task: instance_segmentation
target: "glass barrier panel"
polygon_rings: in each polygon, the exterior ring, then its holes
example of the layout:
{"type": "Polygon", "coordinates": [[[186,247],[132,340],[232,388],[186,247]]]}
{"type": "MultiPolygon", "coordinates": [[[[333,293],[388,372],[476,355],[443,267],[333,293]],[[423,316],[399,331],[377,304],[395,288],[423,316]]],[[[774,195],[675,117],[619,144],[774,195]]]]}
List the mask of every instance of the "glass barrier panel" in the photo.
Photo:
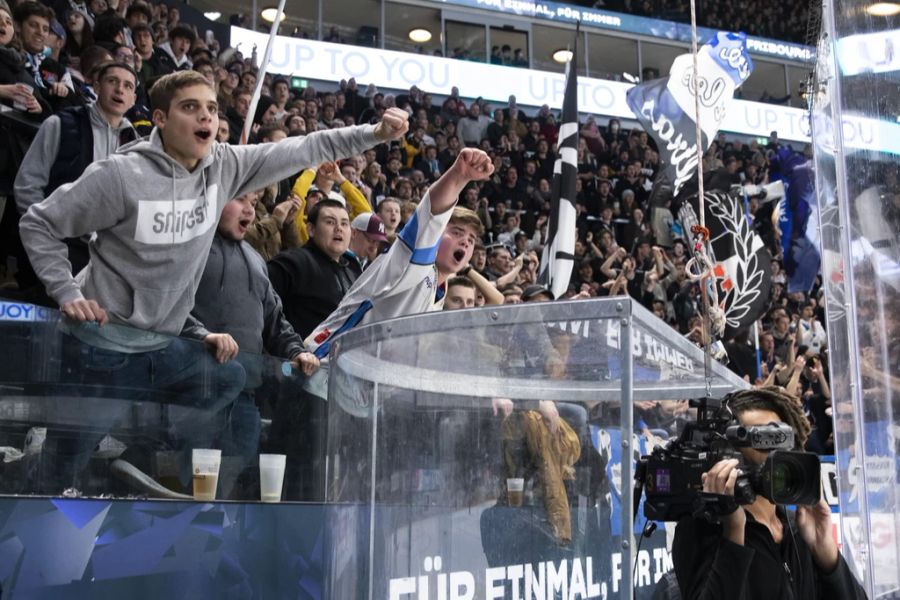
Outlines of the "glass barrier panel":
{"type": "Polygon", "coordinates": [[[842,551],[863,582],[870,598],[895,598],[900,591],[900,519],[896,510],[900,499],[900,378],[898,303],[900,256],[898,240],[898,172],[896,158],[853,143],[856,117],[878,120],[886,136],[896,124],[899,83],[895,74],[898,66],[889,49],[895,34],[888,19],[870,14],[862,2],[823,3],[823,31],[817,54],[815,93],[812,118],[817,191],[828,336],[827,358],[831,368],[836,465],[841,509],[842,551]]]}
{"type": "Polygon", "coordinates": [[[438,56],[443,56],[441,26],[441,10],[431,8],[391,2],[386,2],[385,7],[386,14],[385,49],[438,56]]]}
{"type": "Polygon", "coordinates": [[[640,76],[638,61],[637,41],[614,37],[600,35],[589,33],[588,38],[588,75],[593,78],[607,79],[618,81],[625,81],[624,73],[636,78],[640,76]]]}
{"type": "Polygon", "coordinates": [[[490,60],[491,64],[529,68],[528,33],[524,31],[517,31],[511,25],[502,27],[490,27],[491,51],[490,60]]]}
{"type": "MultiPolygon", "coordinates": [[[[328,596],[333,597],[401,597],[394,594],[421,593],[424,585],[439,598],[456,582],[462,589],[494,590],[498,597],[515,597],[528,585],[544,598],[576,588],[618,594],[626,567],[621,554],[623,493],[633,485],[623,479],[623,460],[630,461],[676,434],[688,417],[682,399],[705,395],[702,352],[627,299],[517,305],[419,315],[373,324],[349,332],[334,342],[328,373],[328,421],[326,502],[342,506],[329,516],[328,596]],[[631,406],[623,387],[621,332],[626,325],[632,327],[633,398],[649,403],[631,406]],[[622,409],[632,411],[641,428],[622,436],[622,409]],[[357,535],[355,545],[345,539],[357,535]]],[[[637,563],[649,590],[669,565],[662,531],[646,542],[637,563]]],[[[744,385],[721,365],[713,366],[711,386],[715,397],[744,385]]]]}
{"type": "Polygon", "coordinates": [[[486,31],[485,26],[450,20],[445,20],[445,40],[444,45],[445,49],[444,56],[454,58],[479,62],[486,62],[488,58],[486,54],[486,31]]]}
{"type": "Polygon", "coordinates": [[[375,48],[380,47],[380,28],[381,0],[329,0],[322,3],[323,8],[322,21],[322,41],[375,48]]]}
{"type": "Polygon", "coordinates": [[[784,64],[753,60],[754,67],[750,76],[739,89],[741,99],[787,105],[793,97],[798,94],[798,89],[786,90],[785,68],[784,64]]]}
{"type": "Polygon", "coordinates": [[[235,359],[219,363],[201,341],[167,337],[114,325],[75,324],[62,320],[55,310],[3,299],[0,303],[0,413],[0,445],[4,458],[0,472],[0,494],[122,498],[131,497],[189,499],[204,485],[209,488],[205,499],[252,501],[260,500],[260,454],[287,454],[287,471],[281,496],[266,488],[269,499],[301,500],[312,486],[305,463],[310,455],[309,439],[321,420],[298,400],[303,379],[286,360],[241,351],[235,359]],[[198,473],[194,449],[215,449],[222,455],[204,463],[210,468],[198,473]]]}
{"type": "Polygon", "coordinates": [[[663,77],[667,77],[674,59],[678,56],[689,52],[690,46],[679,46],[664,44],[659,44],[642,41],[640,46],[641,48],[641,72],[640,77],[641,81],[647,81],[663,77]]]}
{"type": "Polygon", "coordinates": [[[791,99],[789,105],[798,108],[808,109],[807,92],[807,86],[808,78],[813,70],[813,66],[804,68],[792,66],[787,66],[788,80],[788,86],[787,90],[791,95],[791,99]]]}
{"type": "MultiPolygon", "coordinates": [[[[558,62],[553,56],[560,50],[572,50],[575,42],[575,33],[573,29],[554,27],[549,27],[535,24],[532,28],[532,55],[531,60],[532,68],[544,71],[548,71],[561,73],[565,71],[565,62],[558,62]]],[[[580,54],[578,62],[578,74],[582,76],[586,75],[584,60],[584,37],[579,35],[578,46],[580,54]]],[[[551,101],[547,102],[552,106],[561,106],[562,99],[561,95],[557,102],[551,101]]]]}

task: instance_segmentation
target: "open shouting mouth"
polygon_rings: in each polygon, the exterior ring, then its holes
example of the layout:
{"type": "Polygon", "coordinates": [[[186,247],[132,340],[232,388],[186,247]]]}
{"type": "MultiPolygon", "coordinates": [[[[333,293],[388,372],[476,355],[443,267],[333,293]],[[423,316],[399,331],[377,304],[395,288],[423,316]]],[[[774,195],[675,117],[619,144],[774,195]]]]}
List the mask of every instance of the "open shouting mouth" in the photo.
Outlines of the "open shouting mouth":
{"type": "Polygon", "coordinates": [[[195,136],[201,143],[205,143],[209,141],[212,136],[211,130],[207,129],[199,129],[194,131],[195,136]]]}

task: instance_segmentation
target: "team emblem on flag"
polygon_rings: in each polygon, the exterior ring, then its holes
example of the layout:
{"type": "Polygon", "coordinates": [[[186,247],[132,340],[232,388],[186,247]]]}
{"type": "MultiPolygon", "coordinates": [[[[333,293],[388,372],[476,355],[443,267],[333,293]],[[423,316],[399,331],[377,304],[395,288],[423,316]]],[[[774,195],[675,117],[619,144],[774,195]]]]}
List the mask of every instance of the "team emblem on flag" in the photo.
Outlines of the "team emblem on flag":
{"type": "Polygon", "coordinates": [[[657,143],[664,174],[673,185],[675,195],[695,175],[698,163],[697,144],[701,144],[704,151],[709,147],[725,118],[735,90],[751,75],[753,64],[746,49],[746,35],[738,33],[720,32],[699,50],[697,59],[698,73],[694,73],[693,56],[689,53],[678,56],[673,63],[669,76],[637,85],[627,92],[626,99],[629,106],[643,127],[657,143]],[[702,140],[697,139],[697,115],[695,94],[699,95],[699,112],[702,140]]]}
{"type": "MultiPolygon", "coordinates": [[[[706,225],[710,232],[707,254],[713,264],[713,272],[718,290],[720,307],[724,312],[726,327],[726,337],[732,336],[736,329],[750,326],[766,309],[769,298],[771,282],[771,259],[760,236],[753,231],[744,215],[741,199],[732,194],[717,192],[705,192],[706,225]]],[[[687,230],[699,222],[697,194],[693,194],[679,209],[679,218],[687,230]]]]}

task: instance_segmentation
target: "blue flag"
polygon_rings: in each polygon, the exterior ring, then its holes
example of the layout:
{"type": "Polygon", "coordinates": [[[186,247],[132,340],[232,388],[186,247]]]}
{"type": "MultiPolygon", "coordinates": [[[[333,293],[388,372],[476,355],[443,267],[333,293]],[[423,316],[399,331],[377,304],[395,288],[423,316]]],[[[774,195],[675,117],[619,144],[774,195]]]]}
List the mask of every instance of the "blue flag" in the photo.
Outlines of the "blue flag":
{"type": "Polygon", "coordinates": [[[779,148],[775,160],[774,170],[779,171],[785,186],[785,196],[780,202],[778,208],[778,228],[780,232],[784,266],[787,278],[787,293],[811,291],[819,272],[821,263],[818,216],[815,194],[813,168],[812,161],[788,147],[779,148]]]}

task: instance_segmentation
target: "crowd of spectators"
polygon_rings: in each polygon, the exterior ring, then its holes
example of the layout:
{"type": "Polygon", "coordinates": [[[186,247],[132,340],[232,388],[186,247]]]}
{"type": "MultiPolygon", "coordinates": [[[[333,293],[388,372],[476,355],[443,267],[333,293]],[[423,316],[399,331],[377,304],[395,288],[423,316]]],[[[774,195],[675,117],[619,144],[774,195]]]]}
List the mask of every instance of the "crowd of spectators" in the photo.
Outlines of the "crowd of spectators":
{"type": "MultiPolygon", "coordinates": [[[[108,126],[123,134],[110,139],[106,154],[129,140],[125,133],[142,136],[150,132],[148,91],[160,76],[179,70],[197,70],[217,88],[219,114],[218,142],[240,144],[245,120],[253,123],[248,143],[264,143],[377,120],[391,106],[408,111],[410,127],[406,138],[305,172],[242,199],[256,214],[239,225],[248,229],[247,240],[263,258],[293,328],[304,338],[335,308],[356,278],[392,244],[430,185],[453,164],[462,147],[478,147],[490,155],[495,169],[490,180],[467,186],[458,202],[477,213],[485,230],[465,274],[478,278],[476,303],[517,303],[545,293],[538,285],[537,272],[546,238],[560,119],[547,105],[527,111],[512,97],[501,105],[460,97],[456,90],[442,99],[416,88],[387,94],[349,79],[331,89],[293,88],[289,79],[267,74],[255,114],[248,114],[257,75],[251,59],[200,35],[180,21],[178,9],[162,3],[61,0],[54,8],[29,0],[10,7],[0,4],[0,101],[18,110],[19,120],[39,125],[55,114],[61,124],[59,147],[81,147],[77,129],[66,128],[65,112],[99,103],[108,126]],[[102,80],[112,64],[135,75],[132,86],[117,80],[107,93],[102,80]],[[324,272],[338,284],[332,290],[317,285],[324,272]],[[345,220],[352,232],[343,237],[331,235],[345,220]],[[297,247],[308,248],[314,255],[297,256],[297,247]]],[[[628,293],[682,335],[701,342],[699,290],[684,272],[690,249],[668,205],[651,205],[651,192],[660,157],[648,132],[589,117],[581,124],[578,152],[576,263],[566,298],[590,298],[628,293]]],[[[778,382],[799,396],[816,427],[809,447],[820,452],[830,451],[828,361],[820,283],[807,292],[787,293],[780,246],[773,232],[760,230],[773,258],[771,305],[758,323],[762,359],[759,371],[749,329],[725,341],[731,369],[754,384],[778,382]]],[[[3,182],[3,262],[14,265],[6,275],[4,296],[46,300],[17,243],[16,222],[29,205],[13,195],[13,181],[31,166],[23,133],[7,123],[3,182]]],[[[781,145],[775,135],[765,144],[718,137],[705,157],[704,171],[737,183],[767,184],[772,176],[770,158],[781,145]]],[[[764,7],[755,13],[747,4],[733,7],[738,13],[774,16],[781,25],[793,23],[781,13],[794,5],[764,7]]],[[[39,160],[64,170],[61,149],[39,160]]],[[[81,157],[81,169],[102,156],[95,134],[93,154],[81,157]]],[[[649,424],[662,408],[652,402],[640,408],[649,424]]],[[[59,173],[51,170],[44,191],[59,173]]],[[[767,208],[752,202],[751,214],[767,208]]],[[[766,218],[753,221],[765,229],[766,218]]]]}
{"type": "MultiPolygon", "coordinates": [[[[743,31],[750,35],[788,41],[798,43],[806,43],[806,30],[809,12],[809,2],[795,0],[777,3],[766,2],[762,0],[742,0],[736,3],[722,2],[715,0],[697,0],[696,5],[698,26],[735,31],[743,31]]],[[[584,3],[599,8],[636,14],[648,17],[690,23],[690,3],[684,0],[606,0],[599,2],[588,1],[584,3]]]]}

